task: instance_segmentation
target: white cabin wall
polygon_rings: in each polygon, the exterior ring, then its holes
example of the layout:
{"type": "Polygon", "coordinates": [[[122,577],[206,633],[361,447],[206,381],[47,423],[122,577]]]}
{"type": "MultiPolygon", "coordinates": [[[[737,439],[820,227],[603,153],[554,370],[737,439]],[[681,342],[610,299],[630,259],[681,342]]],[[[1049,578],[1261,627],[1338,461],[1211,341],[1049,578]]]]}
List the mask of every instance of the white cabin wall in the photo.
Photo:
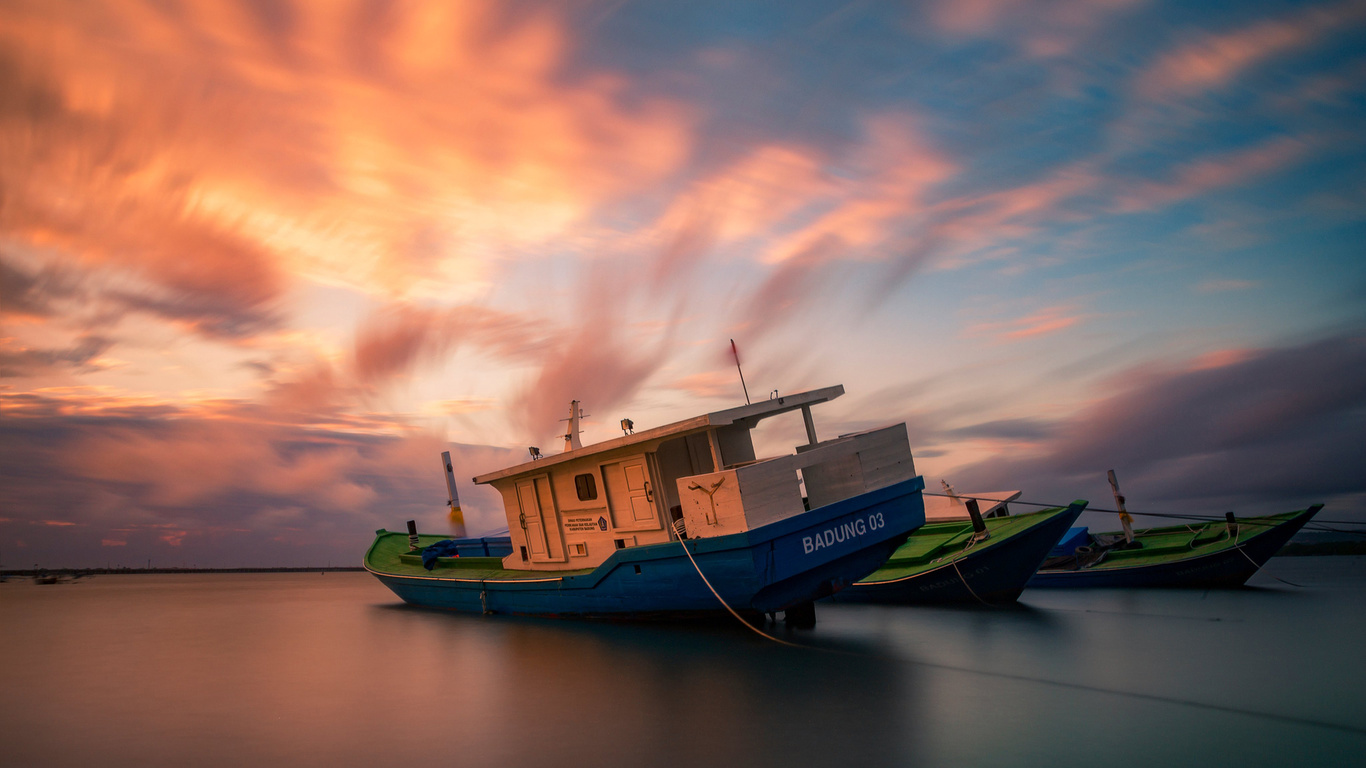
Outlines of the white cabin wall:
{"type": "Polygon", "coordinates": [[[860,434],[865,435],[859,453],[865,483],[868,490],[881,488],[917,476],[909,443],[906,425],[902,423],[860,434]]]}
{"type": "MultiPolygon", "coordinates": [[[[556,522],[555,551],[559,559],[553,562],[540,562],[522,558],[521,548],[527,546],[526,534],[520,527],[517,483],[526,481],[526,476],[496,481],[494,485],[502,495],[508,520],[513,553],[503,559],[503,566],[511,570],[553,571],[592,568],[607,560],[618,548],[616,540],[621,539],[628,547],[669,541],[671,536],[657,518],[649,529],[619,527],[614,522],[609,505],[607,484],[602,471],[601,455],[551,467],[545,480],[548,495],[555,503],[554,518],[556,522]],[[575,477],[579,474],[593,475],[597,493],[596,499],[579,500],[575,477]],[[584,555],[577,554],[575,545],[583,545],[584,555]]],[[[649,463],[643,454],[617,455],[605,464],[640,460],[649,463]]]]}

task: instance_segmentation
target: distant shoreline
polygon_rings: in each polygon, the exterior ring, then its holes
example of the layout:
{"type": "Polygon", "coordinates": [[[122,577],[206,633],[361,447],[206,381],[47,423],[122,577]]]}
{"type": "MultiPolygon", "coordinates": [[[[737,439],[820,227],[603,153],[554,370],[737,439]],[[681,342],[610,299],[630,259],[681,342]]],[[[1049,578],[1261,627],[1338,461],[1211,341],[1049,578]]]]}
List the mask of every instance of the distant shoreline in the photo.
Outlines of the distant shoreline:
{"type": "MultiPolygon", "coordinates": [[[[97,575],[182,574],[273,573],[354,572],[365,572],[362,566],[308,567],[257,567],[211,568],[168,567],[146,568],[65,568],[9,569],[0,570],[0,578],[31,578],[35,576],[49,576],[71,578],[79,578],[97,575]]],[[[1366,541],[1305,543],[1292,542],[1284,546],[1274,557],[1321,556],[1353,556],[1366,555],[1366,541]]]]}
{"type": "Polygon", "coordinates": [[[363,572],[364,568],[360,566],[327,566],[325,567],[294,567],[182,568],[171,567],[143,568],[46,568],[11,570],[0,570],[0,577],[28,578],[35,576],[58,576],[81,577],[98,575],[173,574],[223,573],[300,573],[323,572],[363,572]]]}
{"type": "Polygon", "coordinates": [[[1285,545],[1276,555],[1277,557],[1290,556],[1326,556],[1349,555],[1366,555],[1366,541],[1338,541],[1328,542],[1298,543],[1293,541],[1285,545]]]}

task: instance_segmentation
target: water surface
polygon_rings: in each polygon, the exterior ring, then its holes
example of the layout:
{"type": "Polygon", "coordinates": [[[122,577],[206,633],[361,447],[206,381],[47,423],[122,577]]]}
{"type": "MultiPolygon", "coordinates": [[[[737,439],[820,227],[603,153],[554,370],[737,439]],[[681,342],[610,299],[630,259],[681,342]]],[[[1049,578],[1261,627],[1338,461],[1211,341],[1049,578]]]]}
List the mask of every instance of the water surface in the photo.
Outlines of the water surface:
{"type": "Polygon", "coordinates": [[[404,763],[595,766],[826,765],[1217,765],[1354,764],[1366,748],[1366,665],[1359,651],[1366,634],[1366,557],[1275,558],[1249,589],[1226,591],[1028,590],[1016,608],[900,608],[821,604],[816,630],[771,632],[810,648],[780,646],[734,625],[629,625],[469,616],[409,608],[366,573],[101,576],[69,585],[40,586],[13,580],[0,588],[0,765],[391,765],[404,763]]]}

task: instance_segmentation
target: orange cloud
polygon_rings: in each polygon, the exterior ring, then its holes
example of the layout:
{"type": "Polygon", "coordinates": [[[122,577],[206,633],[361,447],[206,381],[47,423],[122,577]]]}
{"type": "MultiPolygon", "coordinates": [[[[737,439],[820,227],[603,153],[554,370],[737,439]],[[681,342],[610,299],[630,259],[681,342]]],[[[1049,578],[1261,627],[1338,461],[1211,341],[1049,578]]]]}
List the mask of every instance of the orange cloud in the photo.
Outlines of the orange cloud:
{"type": "Polygon", "coordinates": [[[560,68],[574,44],[562,19],[547,11],[514,16],[497,3],[403,4],[376,10],[324,2],[298,4],[287,21],[259,16],[237,3],[196,0],[174,13],[136,3],[62,3],[19,5],[0,12],[0,41],[15,62],[12,76],[26,110],[0,128],[6,154],[0,178],[7,193],[0,208],[0,237],[39,248],[70,263],[108,265],[142,282],[144,308],[186,319],[191,330],[235,334],[274,320],[281,293],[298,277],[382,293],[448,296],[483,285],[499,260],[555,240],[594,216],[601,205],[659,181],[679,167],[691,144],[688,111],[678,103],[626,94],[628,82],[611,71],[563,77],[560,68]],[[207,305],[222,317],[197,317],[188,309],[207,305]]]}

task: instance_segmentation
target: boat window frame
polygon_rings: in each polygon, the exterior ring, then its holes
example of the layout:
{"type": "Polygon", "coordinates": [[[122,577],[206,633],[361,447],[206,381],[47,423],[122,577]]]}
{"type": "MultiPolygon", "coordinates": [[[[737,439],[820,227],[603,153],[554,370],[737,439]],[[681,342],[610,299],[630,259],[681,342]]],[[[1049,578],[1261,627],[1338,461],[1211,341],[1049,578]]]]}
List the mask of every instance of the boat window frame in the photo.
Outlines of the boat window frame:
{"type": "Polygon", "coordinates": [[[574,475],[574,483],[576,491],[576,495],[579,501],[593,501],[599,498],[595,473],[591,472],[579,473],[574,475]]]}

